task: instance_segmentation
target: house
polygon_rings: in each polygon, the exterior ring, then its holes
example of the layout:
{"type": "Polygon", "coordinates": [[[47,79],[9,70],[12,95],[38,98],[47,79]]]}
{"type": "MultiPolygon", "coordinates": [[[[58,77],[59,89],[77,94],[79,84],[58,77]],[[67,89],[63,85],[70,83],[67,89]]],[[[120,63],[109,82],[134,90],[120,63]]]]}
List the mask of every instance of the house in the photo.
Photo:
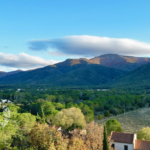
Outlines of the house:
{"type": "Polygon", "coordinates": [[[49,127],[53,128],[53,126],[56,130],[61,131],[62,130],[61,126],[49,125],[49,127]]]}
{"type": "Polygon", "coordinates": [[[113,148],[117,150],[150,150],[150,141],[147,141],[137,140],[137,136],[138,135],[129,133],[125,133],[113,132],[112,130],[110,137],[110,143],[113,148]]]}
{"type": "Polygon", "coordinates": [[[136,139],[135,144],[134,150],[150,150],[150,141],[147,141],[137,140],[136,139]]]}
{"type": "Polygon", "coordinates": [[[119,150],[133,150],[134,148],[134,146],[136,138],[136,134],[124,133],[122,133],[114,132],[112,130],[110,138],[110,143],[111,143],[113,148],[119,150]]]}
{"type": "Polygon", "coordinates": [[[56,129],[60,131],[62,130],[60,126],[55,126],[56,129]]]}

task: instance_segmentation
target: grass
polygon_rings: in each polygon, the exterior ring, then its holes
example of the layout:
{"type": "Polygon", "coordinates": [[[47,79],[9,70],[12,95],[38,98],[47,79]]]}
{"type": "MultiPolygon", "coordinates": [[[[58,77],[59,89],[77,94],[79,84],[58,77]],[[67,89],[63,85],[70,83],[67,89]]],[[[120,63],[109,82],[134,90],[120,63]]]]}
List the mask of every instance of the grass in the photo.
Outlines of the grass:
{"type": "Polygon", "coordinates": [[[107,120],[111,119],[115,119],[120,122],[121,126],[124,130],[124,132],[129,133],[135,133],[137,129],[138,130],[143,129],[141,128],[149,126],[150,128],[150,108],[144,108],[140,109],[128,112],[127,113],[116,116],[110,117],[107,118],[102,120],[96,121],[98,124],[103,125],[107,122],[107,120]]]}

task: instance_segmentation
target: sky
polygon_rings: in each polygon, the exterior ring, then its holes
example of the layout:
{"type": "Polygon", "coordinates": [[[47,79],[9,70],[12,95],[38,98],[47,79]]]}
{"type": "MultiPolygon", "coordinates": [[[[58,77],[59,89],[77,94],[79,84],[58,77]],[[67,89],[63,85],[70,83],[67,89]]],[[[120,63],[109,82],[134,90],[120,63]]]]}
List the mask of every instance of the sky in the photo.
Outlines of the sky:
{"type": "Polygon", "coordinates": [[[11,71],[19,69],[25,70],[42,67],[63,61],[69,58],[90,58],[106,54],[117,54],[131,56],[146,57],[150,57],[150,21],[149,17],[150,11],[149,7],[150,5],[150,0],[82,0],[1,0],[0,3],[0,71],[11,71]]]}

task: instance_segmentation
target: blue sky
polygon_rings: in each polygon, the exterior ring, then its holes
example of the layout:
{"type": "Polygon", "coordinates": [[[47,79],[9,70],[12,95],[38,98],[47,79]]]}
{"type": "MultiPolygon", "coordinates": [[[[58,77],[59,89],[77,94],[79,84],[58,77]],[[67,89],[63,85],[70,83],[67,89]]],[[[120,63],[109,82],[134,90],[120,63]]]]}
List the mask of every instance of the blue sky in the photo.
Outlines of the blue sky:
{"type": "Polygon", "coordinates": [[[40,67],[50,64],[65,60],[67,58],[91,57],[98,56],[105,53],[116,53],[124,55],[143,56],[150,57],[150,21],[149,17],[150,11],[149,7],[150,5],[150,0],[108,0],[104,1],[100,0],[51,0],[1,0],[0,5],[0,71],[9,71],[19,69],[28,69],[40,67]]]}

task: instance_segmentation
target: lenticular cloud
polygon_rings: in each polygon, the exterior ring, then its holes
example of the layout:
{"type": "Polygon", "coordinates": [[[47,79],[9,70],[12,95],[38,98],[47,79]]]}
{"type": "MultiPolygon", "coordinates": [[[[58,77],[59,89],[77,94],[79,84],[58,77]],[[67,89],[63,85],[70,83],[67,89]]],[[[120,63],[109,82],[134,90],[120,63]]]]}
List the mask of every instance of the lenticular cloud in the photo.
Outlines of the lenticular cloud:
{"type": "Polygon", "coordinates": [[[56,63],[58,61],[50,60],[45,60],[41,58],[36,56],[32,56],[25,53],[20,53],[16,55],[14,54],[5,54],[0,52],[0,64],[1,66],[5,66],[15,68],[21,68],[26,69],[30,68],[41,67],[52,64],[56,63]]]}
{"type": "Polygon", "coordinates": [[[53,49],[55,51],[55,55],[58,51],[58,54],[63,53],[68,55],[68,54],[72,55],[89,56],[97,56],[103,54],[111,53],[112,54],[131,55],[137,56],[140,55],[146,55],[150,54],[150,44],[138,41],[132,39],[122,38],[115,38],[103,37],[93,36],[83,35],[81,36],[69,36],[58,39],[44,40],[33,40],[29,42],[29,47],[31,50],[38,51],[53,49]]]}

